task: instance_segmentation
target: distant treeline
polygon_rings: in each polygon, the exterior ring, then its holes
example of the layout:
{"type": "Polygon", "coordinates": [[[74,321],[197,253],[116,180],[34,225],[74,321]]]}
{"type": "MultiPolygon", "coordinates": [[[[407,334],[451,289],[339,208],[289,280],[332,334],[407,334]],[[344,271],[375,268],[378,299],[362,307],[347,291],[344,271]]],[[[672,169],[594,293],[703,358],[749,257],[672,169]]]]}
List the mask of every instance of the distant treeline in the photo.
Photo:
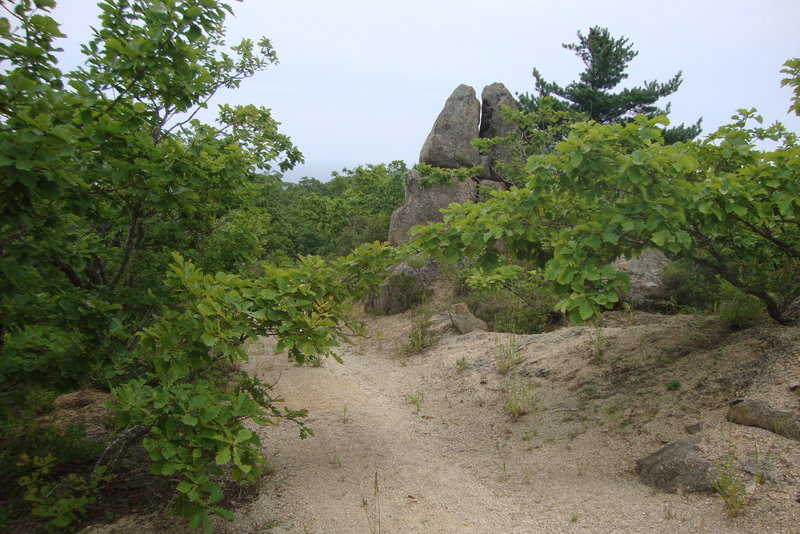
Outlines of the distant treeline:
{"type": "Polygon", "coordinates": [[[262,176],[258,203],[269,215],[266,256],[273,261],[286,261],[301,255],[337,256],[346,254],[361,243],[387,240],[390,213],[403,203],[403,176],[407,169],[403,161],[394,161],[388,164],[365,165],[335,173],[330,181],[324,182],[314,178],[302,178],[298,183],[284,182],[279,175],[262,176]]]}

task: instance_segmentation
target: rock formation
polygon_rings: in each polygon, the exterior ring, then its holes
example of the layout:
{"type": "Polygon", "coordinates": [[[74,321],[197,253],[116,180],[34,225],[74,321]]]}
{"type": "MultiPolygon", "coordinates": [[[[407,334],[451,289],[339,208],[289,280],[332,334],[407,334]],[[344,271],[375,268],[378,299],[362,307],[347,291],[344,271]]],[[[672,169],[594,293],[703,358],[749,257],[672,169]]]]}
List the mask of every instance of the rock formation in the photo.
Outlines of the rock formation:
{"type": "Polygon", "coordinates": [[[409,241],[408,231],[413,226],[435,221],[442,221],[443,215],[440,210],[447,207],[451,202],[461,203],[474,200],[476,193],[476,185],[474,181],[455,182],[427,187],[421,186],[419,173],[415,168],[406,173],[404,182],[405,196],[405,203],[394,211],[391,216],[388,239],[394,245],[404,244],[409,241]]]}
{"type": "Polygon", "coordinates": [[[660,251],[653,249],[645,249],[639,257],[627,259],[623,256],[614,261],[611,265],[617,270],[627,273],[630,280],[628,294],[624,298],[630,302],[638,309],[647,309],[652,306],[657,307],[665,298],[663,286],[661,279],[661,271],[672,262],[660,251]]]}
{"type": "MultiPolygon", "coordinates": [[[[473,88],[463,84],[457,87],[447,100],[423,146],[420,155],[420,162],[439,168],[462,168],[485,165],[484,178],[492,176],[491,164],[508,156],[501,146],[493,150],[488,157],[481,157],[471,141],[477,137],[506,136],[513,126],[502,120],[501,107],[505,105],[516,108],[514,98],[502,83],[493,83],[482,91],[483,108],[477,98],[473,88]]],[[[441,210],[453,202],[460,203],[477,200],[477,185],[474,181],[456,182],[429,187],[421,187],[419,172],[412,170],[405,175],[405,203],[392,214],[388,239],[394,246],[408,242],[408,230],[413,226],[442,220],[441,210]]],[[[483,180],[485,188],[501,188],[501,183],[483,180]]]]}
{"type": "Polygon", "coordinates": [[[479,136],[479,126],[481,107],[473,88],[463,84],[458,86],[447,100],[424,144],[420,153],[420,162],[436,167],[447,168],[458,168],[475,166],[480,164],[480,156],[477,149],[471,145],[472,140],[479,136]]]}
{"type": "MultiPolygon", "coordinates": [[[[479,138],[505,137],[515,129],[514,125],[503,119],[502,114],[503,105],[516,111],[517,107],[516,101],[508,89],[501,83],[496,82],[484,88],[482,92],[481,120],[479,131],[479,138]]],[[[496,181],[502,181],[501,176],[496,172],[495,165],[496,161],[509,161],[509,155],[508,148],[503,146],[494,146],[487,155],[488,159],[488,175],[483,177],[496,181]]]]}
{"type": "MultiPolygon", "coordinates": [[[[420,155],[420,162],[436,167],[453,169],[471,167],[484,164],[489,169],[488,163],[503,157],[502,152],[496,150],[488,158],[482,158],[471,142],[483,131],[486,136],[506,135],[509,129],[500,116],[501,105],[514,105],[513,97],[502,84],[495,83],[487,87],[482,94],[485,109],[481,117],[481,105],[472,86],[459,85],[447,100],[423,146],[420,155]]],[[[388,239],[393,245],[402,245],[409,241],[408,231],[412,226],[443,220],[442,209],[452,204],[478,200],[478,183],[472,180],[442,184],[429,187],[422,187],[420,173],[413,168],[404,177],[405,203],[391,215],[388,239]]],[[[426,285],[422,273],[401,264],[390,269],[390,278],[368,300],[365,307],[368,312],[387,315],[404,311],[412,304],[413,298],[409,298],[409,291],[414,294],[426,285]]],[[[484,181],[485,189],[503,188],[499,182],[484,181]]]]}

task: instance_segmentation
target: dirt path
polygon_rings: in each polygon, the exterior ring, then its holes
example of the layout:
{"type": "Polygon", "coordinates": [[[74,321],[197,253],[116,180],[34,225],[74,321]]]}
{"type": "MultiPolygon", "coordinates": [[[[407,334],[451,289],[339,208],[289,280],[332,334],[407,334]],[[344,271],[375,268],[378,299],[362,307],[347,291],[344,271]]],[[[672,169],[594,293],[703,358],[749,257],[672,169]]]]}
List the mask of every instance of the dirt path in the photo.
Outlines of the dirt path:
{"type": "MultiPolygon", "coordinates": [[[[644,397],[629,409],[625,399],[605,396],[593,403],[578,393],[583,368],[592,367],[581,355],[568,363],[563,354],[585,354],[590,342],[588,329],[568,329],[531,339],[520,351],[530,366],[549,370],[530,382],[536,407],[515,422],[503,409],[512,383],[510,376],[499,374],[494,358],[509,336],[478,332],[464,336],[444,332],[433,350],[402,362],[391,353],[411,326],[408,314],[371,321],[370,337],[340,351],[345,365],[327,360],[321,368],[296,367],[275,354],[268,340],[252,348],[251,370],[274,385],[289,407],[307,409],[315,435],[301,442],[291,425],[263,429],[262,436],[276,473],[264,480],[258,500],[238,510],[234,523],[219,523],[221,532],[324,533],[618,533],[651,532],[766,533],[797,534],[800,530],[800,504],[794,504],[790,489],[797,480],[800,450],[795,443],[761,430],[724,424],[722,407],[700,413],[682,392],[653,404],[644,397]],[[722,502],[713,495],[667,495],[640,484],[632,471],[635,460],[660,448],[666,442],[685,438],[685,424],[703,422],[709,434],[726,435],[731,442],[757,441],[787,462],[780,484],[761,492],[745,515],[728,518],[722,502]]],[[[623,336],[617,329],[607,329],[607,338],[623,336]]]]}

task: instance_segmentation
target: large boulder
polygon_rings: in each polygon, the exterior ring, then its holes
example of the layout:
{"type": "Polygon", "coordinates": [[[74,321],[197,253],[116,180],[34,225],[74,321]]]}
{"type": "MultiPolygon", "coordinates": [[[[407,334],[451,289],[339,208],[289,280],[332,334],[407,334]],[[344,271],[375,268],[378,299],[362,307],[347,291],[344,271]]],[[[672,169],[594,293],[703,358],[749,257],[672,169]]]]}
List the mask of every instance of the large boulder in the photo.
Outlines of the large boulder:
{"type": "MultiPolygon", "coordinates": [[[[516,101],[508,89],[501,83],[496,82],[483,88],[481,98],[482,102],[479,135],[482,138],[504,137],[510,134],[516,127],[511,123],[503,119],[502,114],[503,105],[516,111],[517,107],[516,101]]],[[[488,152],[488,168],[489,174],[487,178],[496,181],[502,181],[501,176],[496,172],[495,165],[496,161],[510,161],[508,148],[504,146],[495,146],[488,152]]]]}
{"type": "Polygon", "coordinates": [[[443,215],[440,210],[452,203],[460,203],[475,200],[477,187],[475,181],[467,180],[463,182],[454,181],[450,183],[425,187],[421,185],[419,172],[414,168],[406,173],[404,182],[405,196],[405,203],[394,211],[391,215],[388,239],[394,245],[405,244],[409,239],[408,232],[411,227],[430,222],[437,222],[443,220],[443,215]]]}
{"type": "Polygon", "coordinates": [[[660,251],[653,249],[645,249],[639,256],[628,259],[622,256],[613,262],[612,266],[617,270],[628,274],[630,280],[628,294],[624,298],[632,303],[637,309],[645,309],[661,304],[666,297],[661,279],[661,271],[672,262],[660,251]]]}
{"type": "Polygon", "coordinates": [[[480,104],[472,87],[463,84],[458,86],[447,100],[423,146],[420,155],[420,162],[443,168],[457,168],[477,166],[481,163],[480,156],[477,149],[471,145],[471,141],[479,136],[480,104]]]}

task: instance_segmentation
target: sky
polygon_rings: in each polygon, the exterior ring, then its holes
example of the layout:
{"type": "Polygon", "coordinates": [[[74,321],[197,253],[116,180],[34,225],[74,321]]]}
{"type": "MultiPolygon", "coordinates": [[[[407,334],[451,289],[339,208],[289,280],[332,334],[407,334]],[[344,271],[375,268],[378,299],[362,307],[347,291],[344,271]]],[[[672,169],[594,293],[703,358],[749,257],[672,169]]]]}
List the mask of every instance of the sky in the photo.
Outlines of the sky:
{"type": "MultiPolygon", "coordinates": [[[[683,83],[679,91],[659,102],[662,107],[670,101],[672,124],[693,123],[702,116],[705,134],[726,123],[738,108],[757,108],[767,122],[781,121],[794,132],[800,132],[800,118],[787,114],[791,90],[780,86],[782,63],[800,55],[800,3],[796,0],[674,0],[669,3],[641,0],[491,0],[406,0],[389,2],[374,0],[248,0],[230,2],[235,14],[226,27],[231,44],[243,38],[270,38],[280,63],[243,82],[238,90],[219,93],[211,103],[254,104],[270,108],[281,129],[304,154],[305,162],[284,176],[291,181],[307,176],[326,181],[333,171],[402,159],[410,166],[418,161],[419,152],[446,99],[459,84],[471,85],[480,97],[483,87],[497,81],[505,84],[512,93],[533,92],[532,68],[537,67],[545,78],[565,86],[584,70],[580,59],[560,45],[577,41],[576,33],[597,25],[608,28],[614,37],[627,37],[640,54],[630,63],[624,87],[654,80],[664,82],[682,70],[683,83]]],[[[79,63],[79,44],[89,39],[98,11],[93,0],[59,0],[54,16],[68,36],[62,43],[65,67],[79,63]]]]}

